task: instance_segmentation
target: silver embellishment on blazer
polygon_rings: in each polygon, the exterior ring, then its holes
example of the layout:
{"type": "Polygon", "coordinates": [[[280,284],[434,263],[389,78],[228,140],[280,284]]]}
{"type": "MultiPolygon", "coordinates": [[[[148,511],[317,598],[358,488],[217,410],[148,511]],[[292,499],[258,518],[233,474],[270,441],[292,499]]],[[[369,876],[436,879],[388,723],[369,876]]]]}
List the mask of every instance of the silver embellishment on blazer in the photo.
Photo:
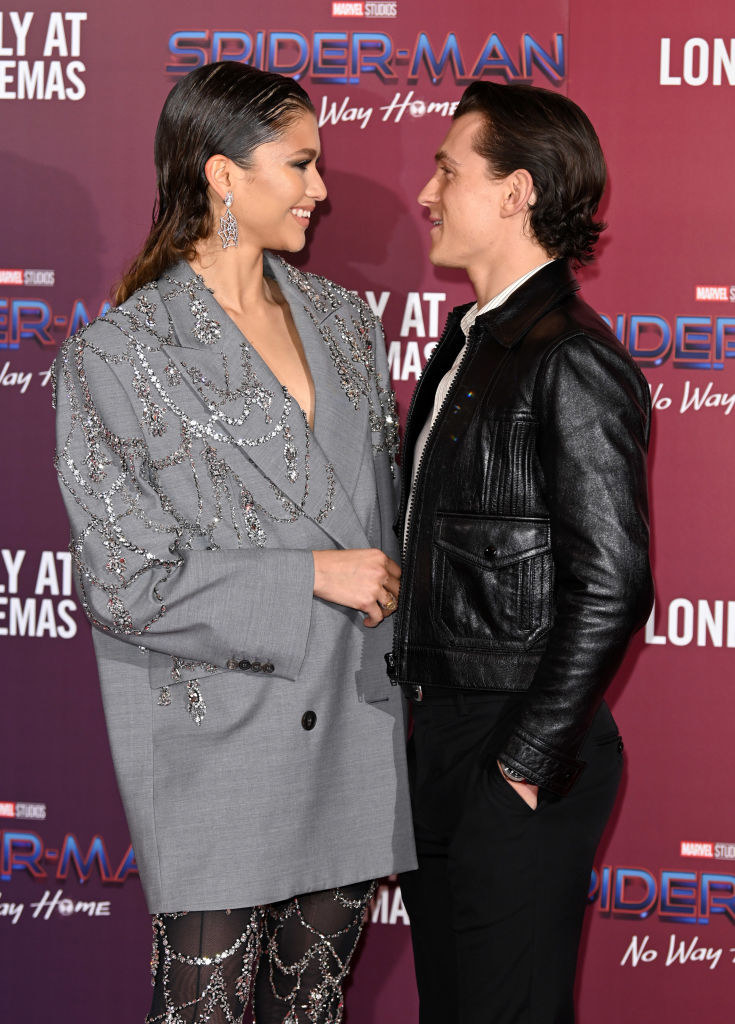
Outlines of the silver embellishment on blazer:
{"type": "Polygon", "coordinates": [[[136,310],[143,315],[145,327],[151,332],[155,332],[156,328],[156,323],[154,317],[157,308],[156,304],[150,302],[144,293],[141,294],[136,303],[136,310]]]}
{"type": "Polygon", "coordinates": [[[187,683],[187,707],[189,714],[196,725],[201,725],[206,714],[207,709],[205,701],[200,689],[198,679],[193,679],[187,683]]]}
{"type": "Polygon", "coordinates": [[[297,480],[298,476],[297,461],[298,463],[298,450],[294,442],[294,436],[290,426],[286,425],[283,430],[284,442],[284,448],[283,452],[286,465],[286,474],[289,480],[293,483],[297,480]]]}
{"type": "Polygon", "coordinates": [[[212,344],[221,338],[221,325],[211,317],[205,303],[199,297],[202,292],[210,292],[200,275],[195,275],[194,280],[177,281],[165,275],[165,279],[172,287],[165,297],[170,298],[178,294],[185,294],[190,298],[189,309],[194,321],[192,328],[192,334],[202,343],[207,345],[212,344]]]}
{"type": "Polygon", "coordinates": [[[201,661],[189,660],[173,656],[172,658],[173,666],[171,670],[171,677],[173,681],[180,681],[182,671],[202,671],[209,674],[218,672],[219,668],[215,665],[201,661]]]}
{"type": "Polygon", "coordinates": [[[183,378],[178,368],[173,364],[167,364],[164,369],[167,377],[169,386],[174,387],[182,383],[183,378]]]}

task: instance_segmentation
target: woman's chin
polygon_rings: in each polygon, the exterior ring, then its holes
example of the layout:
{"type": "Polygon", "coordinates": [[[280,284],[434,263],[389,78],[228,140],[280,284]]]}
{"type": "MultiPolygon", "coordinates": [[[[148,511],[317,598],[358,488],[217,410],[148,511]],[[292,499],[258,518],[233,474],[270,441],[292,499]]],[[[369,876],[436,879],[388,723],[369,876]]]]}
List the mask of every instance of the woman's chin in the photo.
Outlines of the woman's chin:
{"type": "Polygon", "coordinates": [[[305,247],[306,243],[306,234],[304,233],[302,237],[298,240],[294,240],[292,244],[289,246],[287,251],[292,252],[299,252],[305,247]]]}

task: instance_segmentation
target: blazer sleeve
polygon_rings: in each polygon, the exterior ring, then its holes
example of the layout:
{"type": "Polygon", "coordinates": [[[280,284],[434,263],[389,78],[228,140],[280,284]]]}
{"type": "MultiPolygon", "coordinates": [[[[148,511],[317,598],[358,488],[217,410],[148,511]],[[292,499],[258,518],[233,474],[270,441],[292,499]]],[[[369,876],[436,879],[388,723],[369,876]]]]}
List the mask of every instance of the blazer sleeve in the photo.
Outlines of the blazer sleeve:
{"type": "Polygon", "coordinates": [[[550,514],[552,555],[555,574],[555,616],[545,651],[499,757],[525,774],[526,779],[561,795],[568,791],[585,765],[576,756],[590,723],[623,657],[633,632],[644,624],[654,596],[648,556],[649,541],[646,464],[650,416],[650,393],[638,369],[610,344],[582,335],[563,341],[549,355],[536,383],[535,406],[538,418],[538,451],[550,514]]]}
{"type": "Polygon", "coordinates": [[[191,550],[182,543],[182,528],[175,509],[156,492],[150,460],[131,397],[115,371],[115,356],[104,352],[105,324],[99,321],[66,341],[56,362],[57,447],[56,467],[71,527],[71,550],[78,591],[86,614],[93,627],[138,647],[221,668],[233,668],[241,659],[271,663],[276,676],[296,680],[305,655],[313,604],[313,557],[310,550],[257,549],[191,550]]]}

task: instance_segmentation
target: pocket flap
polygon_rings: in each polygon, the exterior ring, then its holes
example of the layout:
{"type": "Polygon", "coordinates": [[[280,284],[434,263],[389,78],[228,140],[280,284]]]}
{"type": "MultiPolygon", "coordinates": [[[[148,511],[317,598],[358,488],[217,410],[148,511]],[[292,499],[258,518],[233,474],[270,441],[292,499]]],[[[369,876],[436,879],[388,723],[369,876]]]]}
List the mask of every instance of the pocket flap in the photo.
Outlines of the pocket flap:
{"type": "Polygon", "coordinates": [[[548,550],[550,545],[550,528],[547,520],[532,518],[516,518],[450,513],[436,513],[434,528],[434,541],[438,546],[451,551],[468,561],[488,567],[499,567],[548,550]]]}

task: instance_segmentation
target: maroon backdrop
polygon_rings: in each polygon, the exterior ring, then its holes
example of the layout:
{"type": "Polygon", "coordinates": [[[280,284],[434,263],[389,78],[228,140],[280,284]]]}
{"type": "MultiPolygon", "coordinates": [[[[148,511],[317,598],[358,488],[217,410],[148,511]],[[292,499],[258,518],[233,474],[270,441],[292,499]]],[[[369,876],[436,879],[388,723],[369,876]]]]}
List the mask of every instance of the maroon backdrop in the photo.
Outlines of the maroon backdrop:
{"type": "MultiPolygon", "coordinates": [[[[0,970],[5,1020],[141,1021],[148,999],[149,926],[109,759],[89,634],[70,581],[67,527],[53,473],[49,368],[62,337],[97,313],[145,234],[153,201],[152,136],[163,98],[177,77],[192,65],[220,57],[247,60],[301,76],[320,118],[328,196],[298,263],[358,290],[383,314],[396,394],[403,411],[448,309],[471,296],[461,275],[433,269],[426,259],[428,224],[415,200],[464,84],[472,77],[532,81],[570,94],[586,109],[598,129],[611,169],[604,214],[610,225],[597,264],[583,275],[584,296],[606,317],[648,376],[656,405],[651,473],[657,607],[613,688],[612,700],[629,752],[622,797],[601,849],[592,885],[579,986],[580,1018],[602,1024],[658,1018],[672,1023],[727,1019],[735,942],[735,834],[729,794],[735,759],[729,726],[732,649],[735,645],[730,457],[735,391],[735,271],[731,258],[733,140],[731,111],[735,58],[730,0],[587,3],[582,0],[529,0],[511,7],[397,2],[334,4],[329,0],[197,3],[168,0],[146,5],[87,4],[84,11],[59,11],[47,0],[37,0],[32,11],[0,10],[1,177],[4,195],[0,257],[0,408],[3,496],[0,542],[0,760],[0,970]]],[[[382,886],[347,1000],[351,1024],[416,1020],[407,919],[394,882],[382,886]]]]}

